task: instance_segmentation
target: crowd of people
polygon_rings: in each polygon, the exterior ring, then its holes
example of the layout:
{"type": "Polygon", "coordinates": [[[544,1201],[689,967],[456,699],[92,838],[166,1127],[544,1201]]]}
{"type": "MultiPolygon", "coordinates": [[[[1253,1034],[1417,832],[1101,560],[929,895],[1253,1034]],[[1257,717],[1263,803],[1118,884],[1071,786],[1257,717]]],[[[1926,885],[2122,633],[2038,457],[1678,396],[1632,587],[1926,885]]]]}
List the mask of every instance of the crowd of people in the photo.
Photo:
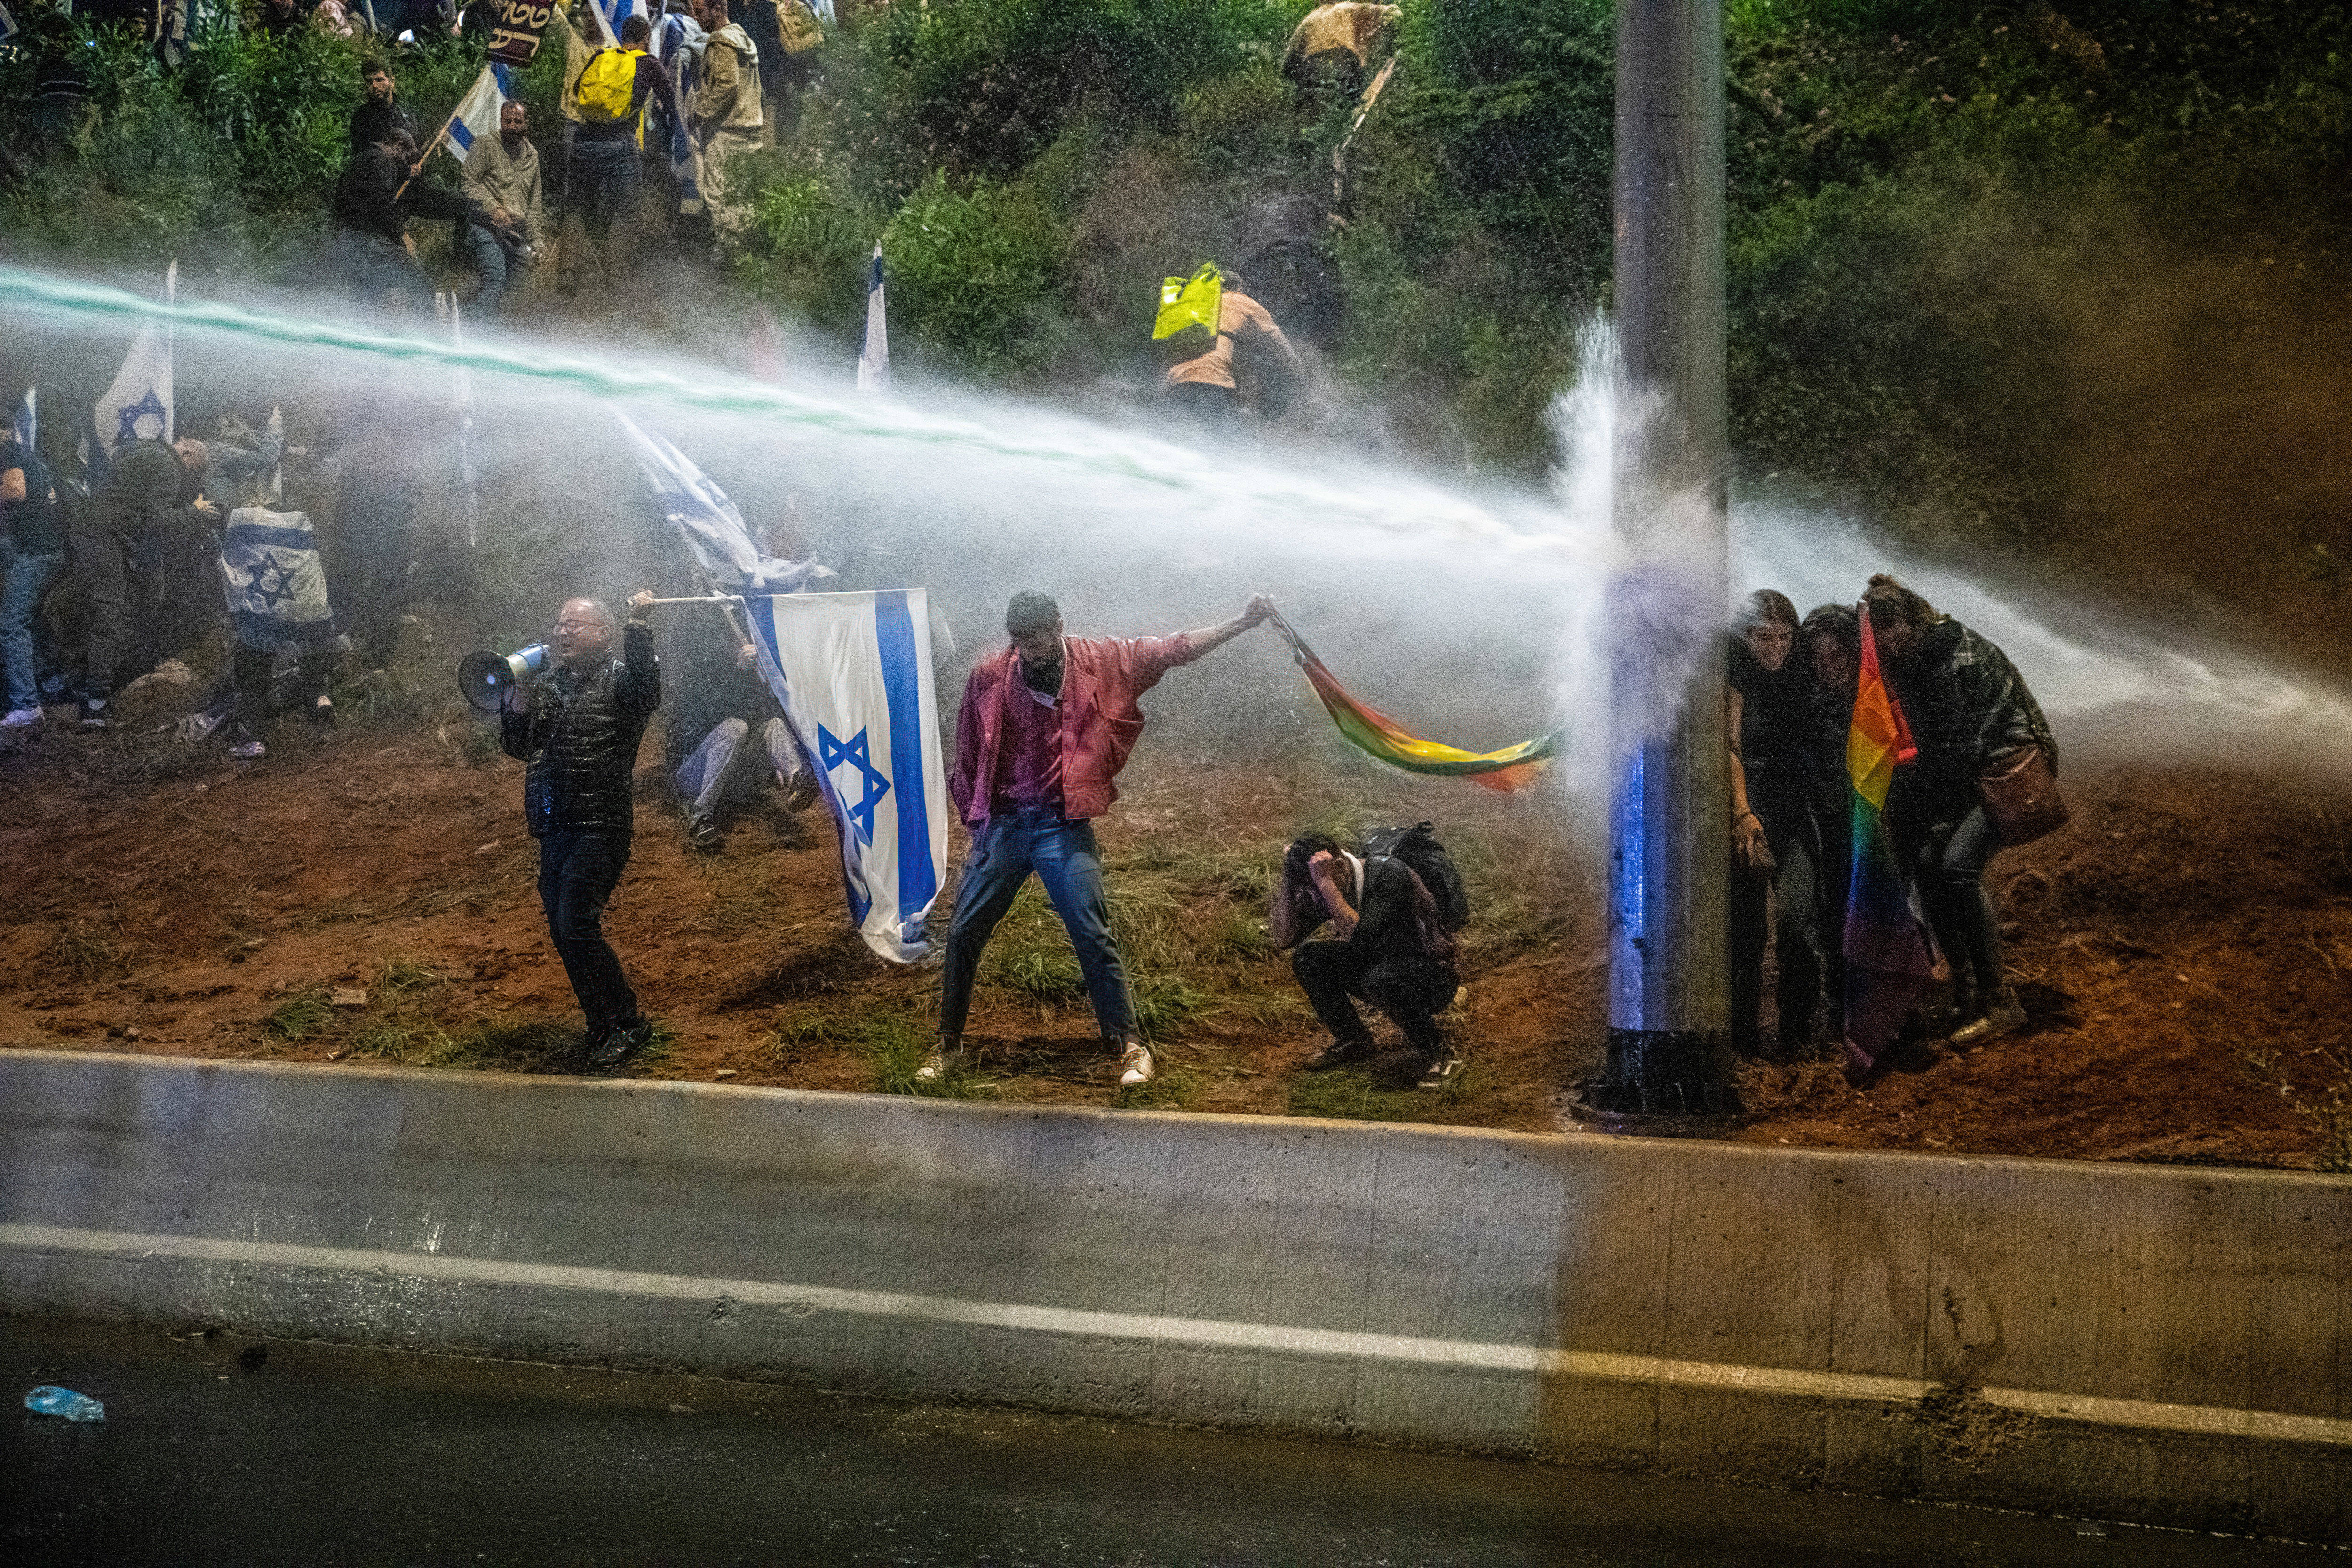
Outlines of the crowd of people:
{"type": "MultiPolygon", "coordinates": [[[[1767,588],[1750,595],[1740,608],[1728,652],[1726,716],[1730,761],[1732,1045],[1744,1056],[1810,1057],[1817,1041],[1847,1042],[1845,931],[1853,850],[1849,745],[1862,668],[1864,614],[1881,672],[1915,742],[1917,754],[1896,768],[1884,810],[1899,863],[1950,973],[1947,1000],[1913,1019],[1911,1037],[1968,1051],[2022,1028],[2027,1017],[2006,972],[1999,921],[1984,879],[2004,838],[1984,781],[2032,756],[2054,778],[2059,752],[2047,722],[2021,676],[2001,650],[1892,576],[1873,576],[1858,606],[1832,603],[1801,617],[1786,595],[1767,588]],[[1777,1028],[1768,1047],[1760,1018],[1767,946],[1775,958],[1777,1028]]],[[[1865,1082],[1900,1057],[1848,1048],[1849,1071],[1865,1082]]]]}

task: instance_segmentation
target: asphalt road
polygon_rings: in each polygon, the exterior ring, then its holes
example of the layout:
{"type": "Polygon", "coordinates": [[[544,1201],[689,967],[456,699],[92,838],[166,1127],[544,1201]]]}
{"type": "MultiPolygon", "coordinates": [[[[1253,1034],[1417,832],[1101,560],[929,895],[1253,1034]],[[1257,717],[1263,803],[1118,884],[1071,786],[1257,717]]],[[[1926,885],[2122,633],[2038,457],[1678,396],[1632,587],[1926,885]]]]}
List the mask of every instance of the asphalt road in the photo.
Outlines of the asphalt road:
{"type": "Polygon", "coordinates": [[[24,1319],[0,1318],[0,1369],[15,1375],[0,1421],[0,1562],[32,1563],[673,1563],[957,1564],[1020,1568],[1444,1564],[1481,1568],[2044,1568],[2341,1563],[2342,1556],[2307,1549],[1974,1510],[1698,1486],[1694,1483],[1007,1412],[931,1407],[696,1378],[634,1374],[24,1319]],[[106,1421],[79,1426],[23,1411],[24,1391],[56,1383],[105,1400],[106,1421]]]}

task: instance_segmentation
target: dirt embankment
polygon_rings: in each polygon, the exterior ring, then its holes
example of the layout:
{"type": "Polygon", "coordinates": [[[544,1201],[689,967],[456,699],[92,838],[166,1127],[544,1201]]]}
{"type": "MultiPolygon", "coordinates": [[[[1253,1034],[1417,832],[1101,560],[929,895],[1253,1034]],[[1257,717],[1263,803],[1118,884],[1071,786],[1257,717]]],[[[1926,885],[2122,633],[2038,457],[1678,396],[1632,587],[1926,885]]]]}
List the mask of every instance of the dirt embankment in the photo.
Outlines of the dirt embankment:
{"type": "MultiPolygon", "coordinates": [[[[283,732],[268,761],[242,768],[155,736],[87,737],[53,728],[0,752],[12,805],[0,858],[13,897],[0,918],[0,1045],[572,1072],[572,1000],[544,938],[513,763],[469,761],[462,732],[352,730],[306,743],[283,732]]],[[[1274,764],[1185,759],[1146,746],[1102,835],[1124,942],[1168,1071],[1137,1103],[1224,1111],[1367,1116],[1552,1131],[1563,1087],[1597,1063],[1605,1024],[1599,878],[1549,805],[1376,773],[1313,748],[1274,764]],[[1318,1035],[1260,927],[1265,873],[1291,830],[1334,818],[1439,821],[1469,873],[1479,912],[1469,941],[1469,1006],[1451,1022],[1473,1061],[1465,1083],[1446,1094],[1383,1091],[1358,1074],[1303,1074],[1318,1035]]],[[[1748,1142],[2308,1168],[2326,1144],[2317,1121],[2352,1057],[2352,793],[2246,778],[2108,770],[2070,778],[2077,819],[2062,836],[1998,859],[1993,872],[2033,1027],[1964,1059],[1936,1053],[1859,1093],[1826,1062],[1744,1067],[1748,1142]]],[[[885,966],[847,932],[829,822],[756,808],[709,858],[685,848],[647,746],[635,852],[607,926],[668,1044],[639,1074],[834,1090],[904,1087],[935,1007],[936,971],[885,966]]],[[[960,1090],[1013,1100],[1107,1104],[1116,1091],[1065,942],[1033,888],[992,946],[971,1028],[981,1061],[960,1090]]]]}

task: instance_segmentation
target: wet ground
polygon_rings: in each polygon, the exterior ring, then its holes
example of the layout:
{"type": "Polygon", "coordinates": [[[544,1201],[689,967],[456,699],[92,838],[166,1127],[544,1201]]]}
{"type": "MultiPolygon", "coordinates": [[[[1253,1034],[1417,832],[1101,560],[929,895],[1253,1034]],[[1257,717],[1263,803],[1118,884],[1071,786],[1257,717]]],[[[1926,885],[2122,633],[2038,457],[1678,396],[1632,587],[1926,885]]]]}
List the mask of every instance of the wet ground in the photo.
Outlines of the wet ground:
{"type": "Polygon", "coordinates": [[[1563,1565],[1567,1568],[1994,1568],[2339,1563],[2342,1556],[2310,1549],[1976,1510],[1712,1488],[1679,1481],[995,1411],[937,1408],[687,1377],[644,1375],[0,1317],[0,1372],[13,1376],[0,1424],[0,1560],[14,1563],[759,1563],[1269,1568],[1278,1565],[1563,1565]],[[21,1411],[24,1389],[56,1382],[107,1402],[104,1422],[80,1426],[21,1411]]]}

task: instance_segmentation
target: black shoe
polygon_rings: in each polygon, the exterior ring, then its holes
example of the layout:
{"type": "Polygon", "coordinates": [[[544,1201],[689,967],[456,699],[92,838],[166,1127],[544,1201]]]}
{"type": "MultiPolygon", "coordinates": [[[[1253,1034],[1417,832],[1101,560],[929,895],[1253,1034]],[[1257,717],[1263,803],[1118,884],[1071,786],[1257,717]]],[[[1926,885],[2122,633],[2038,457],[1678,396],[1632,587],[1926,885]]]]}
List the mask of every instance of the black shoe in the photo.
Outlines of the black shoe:
{"type": "Polygon", "coordinates": [[[714,854],[719,851],[723,845],[723,836],[714,818],[706,813],[689,816],[687,830],[688,847],[698,853],[714,854]]]}
{"type": "Polygon", "coordinates": [[[593,1070],[608,1070],[620,1067],[646,1047],[652,1042],[652,1025],[641,1017],[633,1023],[611,1029],[601,1041],[592,1045],[587,1054],[587,1064],[593,1070]]]}
{"type": "Polygon", "coordinates": [[[1327,1070],[1368,1058],[1374,1054],[1375,1047],[1372,1040],[1368,1037],[1355,1039],[1333,1038],[1305,1062],[1305,1070],[1314,1071],[1327,1070]]]}

